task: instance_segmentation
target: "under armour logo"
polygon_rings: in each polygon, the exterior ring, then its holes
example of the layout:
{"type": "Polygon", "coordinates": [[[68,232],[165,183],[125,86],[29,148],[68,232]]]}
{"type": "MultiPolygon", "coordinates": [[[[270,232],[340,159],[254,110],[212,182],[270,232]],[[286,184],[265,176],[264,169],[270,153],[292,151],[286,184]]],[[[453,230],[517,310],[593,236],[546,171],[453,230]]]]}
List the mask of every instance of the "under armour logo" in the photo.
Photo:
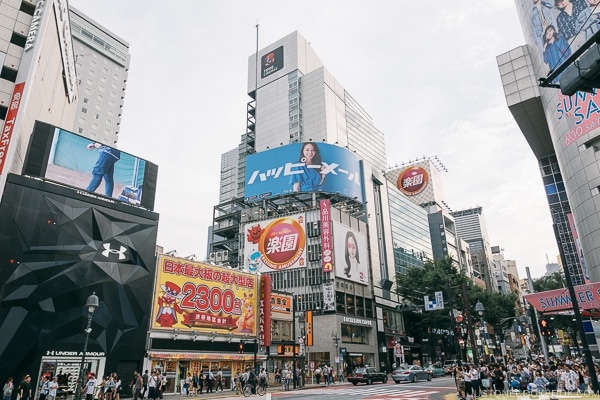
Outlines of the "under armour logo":
{"type": "Polygon", "coordinates": [[[125,252],[126,254],[127,248],[121,245],[119,249],[113,249],[109,243],[105,243],[101,246],[103,246],[105,250],[103,252],[102,250],[102,255],[108,258],[110,253],[111,254],[118,254],[119,256],[119,260],[123,260],[126,259],[125,252]]]}

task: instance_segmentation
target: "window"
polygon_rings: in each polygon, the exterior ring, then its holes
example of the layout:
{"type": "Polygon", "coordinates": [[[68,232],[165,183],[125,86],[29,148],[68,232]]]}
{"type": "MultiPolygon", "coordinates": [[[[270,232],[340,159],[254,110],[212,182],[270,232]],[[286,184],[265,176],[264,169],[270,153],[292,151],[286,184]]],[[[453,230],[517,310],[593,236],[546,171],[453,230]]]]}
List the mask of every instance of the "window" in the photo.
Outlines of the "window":
{"type": "Polygon", "coordinates": [[[0,78],[1,78],[5,79],[11,82],[15,82],[16,80],[17,75],[17,71],[13,69],[6,67],[7,66],[2,67],[0,66],[2,70],[0,74],[0,78]]]}
{"type": "Polygon", "coordinates": [[[103,73],[106,74],[108,73],[108,68],[104,67],[102,70],[103,73]]]}
{"type": "Polygon", "coordinates": [[[22,1],[21,0],[20,11],[21,11],[33,17],[35,9],[35,5],[22,1]]]}
{"type": "Polygon", "coordinates": [[[26,43],[26,37],[15,32],[13,32],[10,41],[10,43],[14,44],[20,47],[24,48],[26,43]]]}
{"type": "Polygon", "coordinates": [[[83,102],[87,104],[89,101],[89,99],[88,98],[84,98],[83,101],[83,102]]]}
{"type": "Polygon", "coordinates": [[[6,117],[7,112],[8,108],[4,106],[0,106],[0,119],[4,120],[6,117]]]}
{"type": "Polygon", "coordinates": [[[85,124],[86,121],[84,117],[79,117],[79,123],[84,124],[85,124]]]}
{"type": "Polygon", "coordinates": [[[95,119],[98,120],[100,116],[100,115],[96,113],[95,115],[95,119]]]}
{"type": "Polygon", "coordinates": [[[93,123],[92,126],[93,129],[96,130],[98,129],[98,125],[97,123],[93,123]]]}
{"type": "Polygon", "coordinates": [[[365,327],[345,324],[342,324],[341,327],[342,339],[342,343],[351,343],[368,344],[369,328],[365,327]]]}
{"type": "Polygon", "coordinates": [[[90,88],[86,88],[84,89],[85,93],[86,94],[91,95],[92,91],[90,88]]]}
{"type": "Polygon", "coordinates": [[[107,118],[105,124],[107,125],[111,125],[112,123],[112,121],[108,119],[107,118]]]}
{"type": "Polygon", "coordinates": [[[88,110],[86,109],[88,108],[82,107],[81,111],[83,112],[81,113],[87,113],[88,110]]]}

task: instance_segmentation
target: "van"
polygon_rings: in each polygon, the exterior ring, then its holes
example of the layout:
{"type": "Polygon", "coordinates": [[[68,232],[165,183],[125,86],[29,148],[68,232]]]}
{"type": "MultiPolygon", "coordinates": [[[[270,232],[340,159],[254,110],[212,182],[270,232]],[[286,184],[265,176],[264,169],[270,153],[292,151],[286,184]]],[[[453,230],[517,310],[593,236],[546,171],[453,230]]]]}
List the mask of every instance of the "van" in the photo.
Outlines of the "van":
{"type": "Polygon", "coordinates": [[[445,374],[451,374],[453,369],[457,366],[457,361],[456,359],[452,359],[450,360],[445,360],[443,366],[445,374]]]}

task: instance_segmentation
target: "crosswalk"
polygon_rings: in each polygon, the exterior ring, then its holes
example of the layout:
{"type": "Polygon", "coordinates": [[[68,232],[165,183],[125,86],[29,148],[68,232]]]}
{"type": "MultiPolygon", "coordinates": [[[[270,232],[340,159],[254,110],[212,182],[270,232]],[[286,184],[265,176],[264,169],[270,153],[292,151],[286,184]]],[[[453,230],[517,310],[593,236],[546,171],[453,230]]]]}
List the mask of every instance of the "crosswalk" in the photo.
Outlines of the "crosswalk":
{"type": "MultiPolygon", "coordinates": [[[[310,390],[310,395],[318,398],[319,395],[336,396],[345,396],[348,398],[353,398],[357,395],[360,395],[361,399],[368,400],[421,400],[429,398],[430,395],[439,393],[439,390],[423,389],[403,389],[394,385],[382,385],[362,386],[356,387],[343,385],[345,386],[316,388],[310,390]]],[[[278,393],[276,397],[284,397],[288,392],[278,393]]]]}

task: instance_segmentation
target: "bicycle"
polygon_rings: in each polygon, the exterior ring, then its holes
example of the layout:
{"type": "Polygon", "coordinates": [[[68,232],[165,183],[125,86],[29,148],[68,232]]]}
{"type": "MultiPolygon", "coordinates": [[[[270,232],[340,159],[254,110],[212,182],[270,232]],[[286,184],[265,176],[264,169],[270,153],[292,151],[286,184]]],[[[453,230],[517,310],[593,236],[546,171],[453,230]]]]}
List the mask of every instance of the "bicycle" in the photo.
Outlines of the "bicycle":
{"type": "MultiPolygon", "coordinates": [[[[248,397],[252,395],[252,390],[253,392],[254,385],[248,383],[243,386],[243,391],[244,397],[248,397]]],[[[257,385],[256,386],[256,393],[260,396],[262,396],[266,394],[266,384],[259,384],[257,385]]]]}

